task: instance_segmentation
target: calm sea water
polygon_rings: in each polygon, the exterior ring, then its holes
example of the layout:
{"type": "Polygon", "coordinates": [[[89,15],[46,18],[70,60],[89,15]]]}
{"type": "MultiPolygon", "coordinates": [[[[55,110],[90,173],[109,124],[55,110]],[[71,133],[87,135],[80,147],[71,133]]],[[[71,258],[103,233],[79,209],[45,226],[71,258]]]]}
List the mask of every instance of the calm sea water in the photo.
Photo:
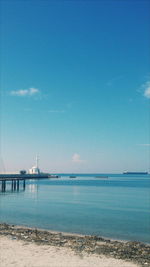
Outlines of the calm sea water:
{"type": "Polygon", "coordinates": [[[88,175],[77,175],[77,178],[71,179],[66,175],[63,174],[60,179],[52,179],[34,180],[26,181],[26,187],[24,192],[20,187],[19,192],[11,192],[9,185],[5,193],[0,192],[0,222],[4,222],[59,231],[97,235],[110,238],[126,240],[135,240],[150,243],[150,175],[121,175],[109,174],[109,179],[97,179],[94,174],[88,175]]]}

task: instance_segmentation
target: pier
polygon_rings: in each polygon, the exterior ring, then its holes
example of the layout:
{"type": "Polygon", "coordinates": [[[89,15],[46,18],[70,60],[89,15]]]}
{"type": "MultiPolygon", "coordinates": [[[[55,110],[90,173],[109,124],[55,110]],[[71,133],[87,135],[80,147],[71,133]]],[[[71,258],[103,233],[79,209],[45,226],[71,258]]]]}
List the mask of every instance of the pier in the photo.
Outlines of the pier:
{"type": "Polygon", "coordinates": [[[6,188],[7,182],[11,182],[11,190],[13,191],[17,191],[15,190],[19,191],[20,183],[21,181],[22,183],[23,189],[25,189],[25,181],[31,179],[41,179],[50,177],[48,175],[48,174],[41,173],[39,174],[0,174],[0,183],[1,187],[0,187],[2,192],[5,192],[6,190],[6,188]]]}
{"type": "Polygon", "coordinates": [[[25,179],[23,178],[0,178],[1,186],[1,191],[4,192],[6,191],[6,188],[7,182],[11,182],[11,190],[13,191],[17,191],[15,190],[19,191],[20,183],[21,180],[22,182],[22,187],[24,191],[25,189],[25,179]]]}

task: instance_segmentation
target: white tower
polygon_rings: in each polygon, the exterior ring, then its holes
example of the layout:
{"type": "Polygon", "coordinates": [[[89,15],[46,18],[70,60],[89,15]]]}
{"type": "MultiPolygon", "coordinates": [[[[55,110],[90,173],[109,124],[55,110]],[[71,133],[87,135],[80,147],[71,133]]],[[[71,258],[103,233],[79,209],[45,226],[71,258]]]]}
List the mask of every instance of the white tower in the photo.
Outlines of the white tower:
{"type": "Polygon", "coordinates": [[[30,169],[29,170],[29,174],[40,174],[40,170],[38,166],[39,159],[37,155],[36,156],[36,165],[34,166],[30,169]]]}
{"type": "Polygon", "coordinates": [[[38,168],[39,159],[37,154],[36,156],[36,165],[34,165],[38,168]]]}

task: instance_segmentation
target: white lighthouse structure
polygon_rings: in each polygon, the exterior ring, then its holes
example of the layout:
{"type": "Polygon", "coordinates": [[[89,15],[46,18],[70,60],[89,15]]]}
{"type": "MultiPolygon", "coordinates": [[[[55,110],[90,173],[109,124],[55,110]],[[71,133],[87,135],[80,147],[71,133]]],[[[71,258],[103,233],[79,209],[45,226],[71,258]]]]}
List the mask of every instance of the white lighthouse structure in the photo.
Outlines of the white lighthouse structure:
{"type": "Polygon", "coordinates": [[[36,162],[35,166],[34,166],[30,169],[29,170],[29,174],[40,174],[40,170],[38,166],[39,159],[37,155],[36,156],[36,162]]]}

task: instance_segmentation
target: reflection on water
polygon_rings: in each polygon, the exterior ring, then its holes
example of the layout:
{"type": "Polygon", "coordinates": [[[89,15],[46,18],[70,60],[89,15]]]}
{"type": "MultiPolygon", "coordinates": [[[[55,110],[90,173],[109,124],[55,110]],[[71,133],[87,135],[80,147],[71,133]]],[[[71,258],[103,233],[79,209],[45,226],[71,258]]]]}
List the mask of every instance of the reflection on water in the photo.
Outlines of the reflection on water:
{"type": "MultiPolygon", "coordinates": [[[[15,193],[24,192],[26,189],[26,184],[22,181],[18,183],[18,182],[17,180],[15,184],[14,181],[5,181],[5,185],[1,183],[0,189],[0,193],[4,194],[7,193],[15,193]]],[[[38,184],[34,184],[32,183],[27,185],[28,192],[32,194],[34,196],[32,197],[37,197],[38,191],[38,184]]],[[[28,180],[32,182],[34,181],[32,180],[28,180]]]]}
{"type": "Polygon", "coordinates": [[[38,185],[34,184],[29,184],[28,186],[28,190],[29,192],[34,194],[38,193],[38,185]]]}
{"type": "Polygon", "coordinates": [[[7,187],[6,192],[0,192],[0,222],[24,225],[32,227],[36,227],[59,231],[70,232],[85,234],[99,235],[111,238],[132,240],[150,242],[149,233],[150,217],[149,213],[150,205],[150,197],[149,193],[150,183],[150,176],[131,177],[127,177],[119,175],[109,175],[109,179],[105,180],[99,179],[94,179],[94,177],[83,176],[79,176],[75,179],[68,179],[68,177],[64,177],[60,179],[27,180],[25,190],[20,186],[19,191],[15,190],[11,192],[11,182],[7,187]],[[11,194],[7,194],[10,190],[11,194]],[[14,194],[19,192],[22,194],[14,194]]]}

